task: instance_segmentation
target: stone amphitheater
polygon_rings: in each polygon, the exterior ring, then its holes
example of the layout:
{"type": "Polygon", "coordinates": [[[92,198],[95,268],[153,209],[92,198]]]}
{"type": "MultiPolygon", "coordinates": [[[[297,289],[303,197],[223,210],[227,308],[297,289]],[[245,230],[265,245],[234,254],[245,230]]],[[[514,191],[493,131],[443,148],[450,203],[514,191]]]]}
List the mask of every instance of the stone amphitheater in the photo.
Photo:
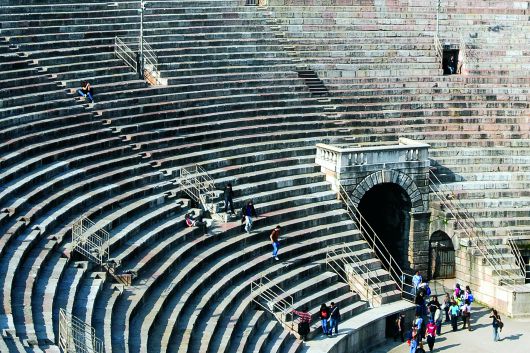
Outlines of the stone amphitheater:
{"type": "MultiPolygon", "coordinates": [[[[456,278],[477,288],[477,299],[512,316],[527,315],[521,303],[529,304],[530,290],[521,276],[530,255],[530,108],[530,13],[528,1],[480,0],[270,0],[259,4],[242,0],[161,0],[137,1],[0,0],[0,284],[0,352],[60,352],[61,313],[68,313],[68,324],[83,322],[102,343],[97,348],[92,336],[74,339],[76,352],[204,352],[322,352],[322,348],[301,341],[290,319],[258,305],[265,286],[283,289],[273,301],[290,296],[294,310],[308,306],[313,316],[310,336],[317,336],[321,326],[316,312],[322,302],[338,302],[347,334],[330,340],[326,350],[339,353],[358,351],[372,328],[385,328],[385,317],[411,306],[380,252],[364,235],[317,158],[317,143],[358,149],[391,146],[404,137],[429,146],[427,169],[408,178],[419,187],[419,205],[424,207],[422,229],[405,250],[403,269],[429,271],[429,235],[441,230],[450,237],[455,249],[456,278]],[[250,234],[241,230],[238,220],[213,219],[207,234],[184,225],[184,215],[201,207],[183,191],[182,170],[194,166],[204,169],[220,191],[226,183],[233,183],[237,209],[251,197],[259,215],[250,234]],[[72,249],[73,224],[86,217],[94,223],[92,228],[108,231],[107,247],[114,267],[90,261],[72,249]],[[116,37],[138,43],[142,16],[143,37],[158,60],[156,83],[141,77],[116,54],[116,37]],[[342,248],[357,260],[349,265],[366,269],[362,276],[371,278],[385,300],[377,306],[329,266],[329,253],[339,254],[342,248]],[[443,75],[442,55],[450,50],[458,50],[462,61],[460,75],[443,75]],[[270,230],[277,224],[283,225],[279,262],[271,260],[270,230]],[[83,79],[93,84],[96,104],[89,104],[75,92],[83,79]],[[256,291],[250,285],[265,277],[269,281],[256,291]],[[439,192],[428,189],[434,183],[439,192]]],[[[387,182],[384,171],[375,175],[370,185],[387,182]]],[[[361,207],[363,194],[351,193],[352,202],[361,207]]]]}

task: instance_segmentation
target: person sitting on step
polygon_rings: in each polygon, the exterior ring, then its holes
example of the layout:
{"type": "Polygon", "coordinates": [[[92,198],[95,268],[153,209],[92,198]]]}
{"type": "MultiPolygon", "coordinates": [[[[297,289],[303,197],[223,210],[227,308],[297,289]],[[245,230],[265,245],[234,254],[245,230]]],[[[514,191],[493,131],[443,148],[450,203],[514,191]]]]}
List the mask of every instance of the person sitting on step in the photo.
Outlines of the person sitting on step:
{"type": "Polygon", "coordinates": [[[93,90],[89,82],[87,81],[83,81],[81,84],[81,88],[78,89],[77,92],[80,96],[85,97],[89,102],[90,103],[95,103],[94,99],[93,98],[93,90]]]}

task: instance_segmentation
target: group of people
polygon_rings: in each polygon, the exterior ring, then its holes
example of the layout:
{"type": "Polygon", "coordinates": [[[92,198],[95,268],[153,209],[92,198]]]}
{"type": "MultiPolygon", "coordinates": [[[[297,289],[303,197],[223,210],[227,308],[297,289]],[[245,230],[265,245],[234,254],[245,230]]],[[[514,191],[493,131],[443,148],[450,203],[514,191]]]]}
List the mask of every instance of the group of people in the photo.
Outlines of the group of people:
{"type": "MultiPolygon", "coordinates": [[[[332,337],[334,331],[337,336],[338,334],[338,325],[341,319],[339,307],[332,301],[328,307],[325,303],[321,304],[319,315],[320,318],[322,331],[324,336],[332,337]]],[[[292,313],[299,316],[298,332],[303,340],[307,340],[307,336],[310,331],[310,326],[312,315],[305,307],[302,311],[292,310],[292,313]]]]}
{"type": "MultiPolygon", "coordinates": [[[[445,319],[445,322],[450,322],[453,331],[458,331],[458,319],[461,318],[462,322],[462,329],[466,328],[471,332],[471,305],[474,301],[474,297],[469,286],[465,286],[465,290],[461,288],[460,284],[456,284],[452,294],[446,293],[442,303],[438,299],[436,295],[431,296],[431,291],[427,282],[423,280],[421,273],[417,270],[412,280],[415,307],[415,319],[409,335],[411,353],[418,353],[423,351],[423,339],[425,338],[430,351],[432,351],[436,340],[436,336],[441,334],[442,320],[445,319]]],[[[396,319],[396,331],[400,334],[403,342],[404,323],[404,317],[396,319]]]]}
{"type": "MultiPolygon", "coordinates": [[[[251,233],[253,224],[255,218],[257,218],[257,214],[252,200],[250,200],[241,208],[241,223],[242,229],[248,233],[251,233]]],[[[225,211],[227,215],[230,214],[235,215],[233,201],[234,192],[231,183],[226,183],[224,190],[224,201],[225,211]]],[[[280,245],[279,241],[281,226],[277,225],[270,234],[269,238],[271,242],[272,248],[272,256],[276,261],[280,261],[279,260],[278,254],[280,245]]]]}
{"type": "MultiPolygon", "coordinates": [[[[452,331],[457,331],[460,318],[462,322],[462,329],[472,330],[471,325],[471,306],[475,299],[473,293],[468,285],[463,288],[459,283],[456,283],[452,293],[446,293],[442,303],[435,294],[431,298],[431,292],[427,282],[424,281],[419,271],[417,271],[413,278],[412,282],[415,306],[415,317],[412,327],[407,336],[410,344],[410,353],[422,353],[426,351],[423,348],[423,339],[426,340],[429,350],[432,351],[434,347],[436,336],[441,334],[442,321],[447,323],[451,322],[452,331]]],[[[501,318],[497,311],[494,308],[491,313],[493,332],[493,340],[498,341],[503,325],[501,318]]],[[[404,320],[405,318],[404,314],[400,314],[396,319],[395,324],[396,329],[394,339],[400,338],[403,343],[406,329],[404,320]]]]}

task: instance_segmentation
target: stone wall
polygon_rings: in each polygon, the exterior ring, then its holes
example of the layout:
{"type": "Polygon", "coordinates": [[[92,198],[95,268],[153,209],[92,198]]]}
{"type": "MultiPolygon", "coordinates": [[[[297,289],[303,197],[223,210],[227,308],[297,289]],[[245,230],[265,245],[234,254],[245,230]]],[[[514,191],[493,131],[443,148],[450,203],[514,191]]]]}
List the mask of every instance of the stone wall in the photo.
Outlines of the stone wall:
{"type": "Polygon", "coordinates": [[[492,269],[478,252],[478,250],[472,250],[462,241],[455,253],[456,271],[456,282],[462,285],[469,285],[474,292],[474,296],[477,301],[489,307],[497,309],[501,313],[510,317],[530,317],[530,287],[524,285],[514,286],[498,285],[498,280],[492,275],[492,269]]]}

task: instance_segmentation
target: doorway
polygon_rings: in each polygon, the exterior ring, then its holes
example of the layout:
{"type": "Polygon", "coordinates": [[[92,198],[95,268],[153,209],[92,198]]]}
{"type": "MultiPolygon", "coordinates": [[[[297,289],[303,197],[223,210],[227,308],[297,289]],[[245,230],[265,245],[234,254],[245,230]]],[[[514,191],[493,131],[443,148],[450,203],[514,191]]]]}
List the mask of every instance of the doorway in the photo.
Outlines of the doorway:
{"type": "Polygon", "coordinates": [[[397,184],[391,183],[382,183],[374,186],[365,193],[359,203],[358,209],[362,216],[373,229],[383,242],[392,256],[401,267],[403,269],[410,269],[410,263],[408,259],[410,221],[411,201],[405,190],[397,184]]]}
{"type": "Polygon", "coordinates": [[[436,231],[431,236],[429,243],[429,275],[430,279],[438,279],[455,278],[455,250],[451,239],[444,231],[436,231]]]}
{"type": "Polygon", "coordinates": [[[443,54],[442,66],[444,75],[460,74],[458,65],[459,51],[458,49],[444,49],[443,54]]]}

